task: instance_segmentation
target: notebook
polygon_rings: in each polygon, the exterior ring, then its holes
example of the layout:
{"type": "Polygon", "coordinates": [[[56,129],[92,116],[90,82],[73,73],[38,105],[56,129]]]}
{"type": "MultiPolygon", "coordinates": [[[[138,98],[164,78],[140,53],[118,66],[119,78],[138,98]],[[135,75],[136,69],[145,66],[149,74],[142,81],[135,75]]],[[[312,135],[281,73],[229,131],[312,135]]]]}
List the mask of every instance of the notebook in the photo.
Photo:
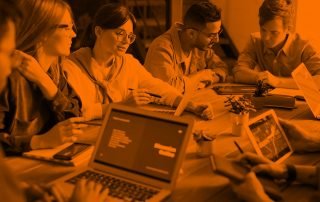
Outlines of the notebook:
{"type": "Polygon", "coordinates": [[[290,156],[293,152],[290,142],[289,142],[285,133],[281,126],[277,117],[274,110],[269,110],[257,116],[250,120],[246,127],[247,134],[250,140],[250,141],[258,155],[263,156],[276,163],[281,163],[290,156]]]}
{"type": "Polygon", "coordinates": [[[299,88],[302,92],[307,103],[313,114],[316,119],[320,119],[320,91],[312,77],[312,76],[306,67],[302,62],[291,74],[294,80],[299,88]]]}
{"type": "Polygon", "coordinates": [[[71,160],[63,160],[54,158],[53,156],[57,153],[68,147],[74,143],[66,143],[64,144],[59,146],[53,149],[42,149],[34,150],[27,152],[25,152],[21,155],[24,157],[40,160],[48,161],[65,165],[70,166],[77,166],[88,162],[93,152],[93,146],[91,146],[83,152],[71,160]]]}
{"type": "Polygon", "coordinates": [[[239,95],[246,94],[254,94],[254,93],[256,90],[256,86],[254,85],[240,85],[236,84],[238,85],[218,85],[213,87],[213,90],[215,90],[217,94],[222,95],[236,95],[241,94],[239,95]]]}
{"type": "Polygon", "coordinates": [[[161,114],[117,104],[110,104],[106,113],[95,150],[88,166],[76,172],[67,175],[53,182],[58,185],[66,197],[69,197],[77,180],[83,177],[92,180],[97,180],[110,190],[109,195],[114,198],[126,201],[160,201],[170,195],[175,185],[181,164],[184,158],[186,148],[192,131],[193,121],[189,119],[184,119],[180,117],[168,116],[161,114]]]}

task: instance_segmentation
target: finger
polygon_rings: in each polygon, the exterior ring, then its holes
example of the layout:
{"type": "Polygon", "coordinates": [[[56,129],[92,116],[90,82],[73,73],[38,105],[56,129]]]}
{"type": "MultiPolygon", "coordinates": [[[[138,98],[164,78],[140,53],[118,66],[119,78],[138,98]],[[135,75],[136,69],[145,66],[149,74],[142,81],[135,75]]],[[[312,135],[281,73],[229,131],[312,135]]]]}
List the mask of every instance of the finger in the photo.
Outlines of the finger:
{"type": "Polygon", "coordinates": [[[264,164],[260,164],[252,168],[252,171],[256,173],[259,173],[272,174],[272,167],[271,169],[270,165],[264,164]]]}
{"type": "Polygon", "coordinates": [[[68,119],[67,118],[66,122],[73,123],[78,123],[87,121],[85,117],[73,117],[68,119]]]}
{"type": "Polygon", "coordinates": [[[138,93],[134,94],[134,97],[145,98],[151,99],[152,96],[147,93],[141,92],[143,93],[138,93]]]}
{"type": "Polygon", "coordinates": [[[101,200],[102,201],[106,201],[107,197],[108,199],[109,189],[107,188],[103,190],[100,196],[101,200]]]}
{"type": "Polygon", "coordinates": [[[87,189],[92,190],[94,190],[95,186],[95,185],[94,181],[89,180],[87,183],[87,189]]]}

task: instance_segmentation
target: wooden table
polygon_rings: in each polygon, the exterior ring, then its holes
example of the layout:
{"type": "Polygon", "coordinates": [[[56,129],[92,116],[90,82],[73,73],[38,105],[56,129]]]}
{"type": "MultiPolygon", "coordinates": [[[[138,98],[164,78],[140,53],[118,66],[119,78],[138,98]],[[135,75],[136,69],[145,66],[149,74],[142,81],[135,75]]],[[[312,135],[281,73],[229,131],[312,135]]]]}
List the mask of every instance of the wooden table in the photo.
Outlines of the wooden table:
{"type": "MultiPolygon", "coordinates": [[[[213,173],[210,167],[209,158],[199,158],[197,155],[197,144],[191,139],[187,151],[186,158],[183,164],[181,173],[175,190],[167,201],[173,202],[204,201],[237,201],[237,199],[230,189],[227,179],[213,173]]],[[[200,102],[205,100],[210,102],[214,106],[216,116],[213,120],[207,121],[203,121],[193,115],[185,112],[183,116],[189,116],[194,118],[198,124],[205,126],[210,129],[211,133],[219,134],[218,138],[215,140],[213,148],[216,154],[225,155],[230,155],[237,151],[232,141],[236,140],[241,146],[249,145],[249,141],[246,136],[240,137],[234,137],[223,134],[231,133],[230,117],[230,113],[225,109],[223,104],[224,98],[215,94],[211,89],[205,89],[198,92],[194,100],[200,102]]],[[[61,176],[76,170],[78,168],[60,166],[56,164],[27,159],[20,157],[15,157],[6,159],[8,164],[19,177],[22,180],[37,183],[47,183],[61,176]]],[[[312,115],[305,102],[297,102],[297,109],[291,110],[285,110],[281,109],[275,110],[279,117],[294,120],[307,120],[307,123],[319,125],[320,122],[313,120],[312,115]]],[[[307,201],[306,196],[310,196],[313,191],[310,187],[304,187],[296,185],[291,187],[284,192],[285,201],[307,201]]],[[[294,155],[288,159],[288,162],[302,164],[315,164],[319,161],[320,157],[319,153],[312,153],[303,155],[294,155]]],[[[95,127],[90,127],[86,133],[88,140],[94,142],[95,138],[98,133],[99,128],[95,127]]]]}

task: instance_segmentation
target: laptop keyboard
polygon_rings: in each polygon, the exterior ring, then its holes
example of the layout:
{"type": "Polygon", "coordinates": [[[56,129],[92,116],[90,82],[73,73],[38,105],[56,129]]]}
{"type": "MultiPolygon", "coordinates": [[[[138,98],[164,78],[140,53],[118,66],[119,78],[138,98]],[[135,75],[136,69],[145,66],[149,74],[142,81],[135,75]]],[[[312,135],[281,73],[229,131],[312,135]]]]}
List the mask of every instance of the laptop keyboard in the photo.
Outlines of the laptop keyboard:
{"type": "Polygon", "coordinates": [[[103,188],[108,188],[109,190],[109,196],[117,198],[122,199],[125,201],[136,201],[134,202],[142,201],[146,201],[159,192],[158,190],[150,189],[150,188],[139,185],[122,180],[121,179],[106,175],[92,171],[86,171],[66,181],[67,182],[72,184],[76,184],[79,179],[86,179],[94,181],[98,183],[102,184],[103,188]]]}

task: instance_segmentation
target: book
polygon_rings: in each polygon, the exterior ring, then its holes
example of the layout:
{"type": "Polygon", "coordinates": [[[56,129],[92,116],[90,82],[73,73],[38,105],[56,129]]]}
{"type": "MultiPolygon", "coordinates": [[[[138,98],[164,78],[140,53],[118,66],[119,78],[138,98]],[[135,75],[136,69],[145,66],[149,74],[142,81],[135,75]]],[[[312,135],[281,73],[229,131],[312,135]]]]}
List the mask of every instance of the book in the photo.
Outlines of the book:
{"type": "Polygon", "coordinates": [[[54,158],[53,156],[59,152],[73,144],[72,142],[67,142],[69,143],[64,143],[64,144],[52,149],[40,149],[34,150],[27,152],[25,152],[21,155],[24,157],[34,159],[47,161],[56,163],[68,166],[77,166],[83,164],[88,163],[95,147],[91,145],[88,149],[87,149],[78,155],[76,156],[71,160],[63,160],[54,158]]]}

